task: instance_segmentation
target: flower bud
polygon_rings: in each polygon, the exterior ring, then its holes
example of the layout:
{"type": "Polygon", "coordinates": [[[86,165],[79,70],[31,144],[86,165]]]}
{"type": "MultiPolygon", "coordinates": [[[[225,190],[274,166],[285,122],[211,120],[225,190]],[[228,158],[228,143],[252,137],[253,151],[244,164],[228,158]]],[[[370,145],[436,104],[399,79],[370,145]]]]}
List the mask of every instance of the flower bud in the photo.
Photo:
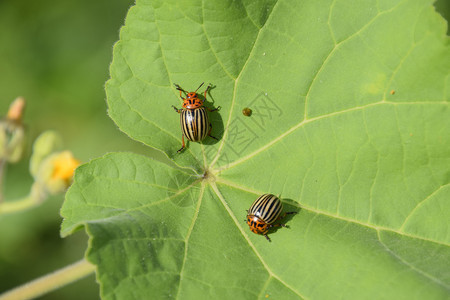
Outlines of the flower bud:
{"type": "Polygon", "coordinates": [[[22,117],[24,108],[25,108],[25,101],[22,97],[18,97],[12,102],[8,111],[7,118],[7,119],[18,122],[21,122],[22,117]]]}
{"type": "Polygon", "coordinates": [[[24,148],[25,134],[23,125],[21,121],[22,116],[25,103],[24,98],[17,98],[10,106],[9,110],[5,119],[0,120],[0,160],[4,160],[10,163],[14,163],[20,160],[24,148]]]}
{"type": "Polygon", "coordinates": [[[44,159],[54,152],[61,151],[63,146],[62,137],[55,131],[49,130],[42,133],[35,141],[33,145],[33,150],[32,155],[30,159],[30,172],[33,177],[37,177],[36,176],[39,170],[41,164],[44,159]]]}

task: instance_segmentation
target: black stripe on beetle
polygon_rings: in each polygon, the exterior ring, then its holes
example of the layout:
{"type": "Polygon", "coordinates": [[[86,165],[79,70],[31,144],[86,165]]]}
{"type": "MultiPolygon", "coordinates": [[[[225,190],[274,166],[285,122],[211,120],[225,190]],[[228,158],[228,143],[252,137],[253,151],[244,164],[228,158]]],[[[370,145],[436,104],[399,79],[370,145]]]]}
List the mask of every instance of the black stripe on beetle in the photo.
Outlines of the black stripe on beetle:
{"type": "Polygon", "coordinates": [[[197,142],[201,141],[207,137],[208,135],[210,127],[209,119],[205,107],[201,107],[199,108],[187,110],[183,110],[180,115],[180,123],[182,130],[183,135],[190,141],[197,142]]]}

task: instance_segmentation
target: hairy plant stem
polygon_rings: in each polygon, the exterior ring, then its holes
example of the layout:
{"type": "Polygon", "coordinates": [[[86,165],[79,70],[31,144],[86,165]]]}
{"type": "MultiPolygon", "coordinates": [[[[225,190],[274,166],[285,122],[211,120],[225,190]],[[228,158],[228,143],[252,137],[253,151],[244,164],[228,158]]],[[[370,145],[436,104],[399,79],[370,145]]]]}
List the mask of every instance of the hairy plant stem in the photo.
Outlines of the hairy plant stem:
{"type": "Polygon", "coordinates": [[[74,282],[87,276],[95,271],[95,266],[90,263],[87,260],[83,259],[77,262],[47,275],[43,276],[23,285],[15,288],[0,295],[0,300],[8,300],[33,299],[74,282]]]}

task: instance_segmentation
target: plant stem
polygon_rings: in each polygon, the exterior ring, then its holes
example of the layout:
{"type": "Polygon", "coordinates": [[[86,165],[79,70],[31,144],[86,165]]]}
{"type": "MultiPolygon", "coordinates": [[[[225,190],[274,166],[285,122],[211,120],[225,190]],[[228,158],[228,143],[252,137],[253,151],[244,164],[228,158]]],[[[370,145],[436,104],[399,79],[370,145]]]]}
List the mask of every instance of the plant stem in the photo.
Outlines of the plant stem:
{"type": "Polygon", "coordinates": [[[36,202],[30,195],[28,196],[18,200],[12,201],[6,201],[0,202],[0,215],[3,214],[16,212],[25,210],[37,205],[40,203],[36,202]]]}
{"type": "Polygon", "coordinates": [[[2,203],[4,198],[3,191],[3,180],[6,164],[6,160],[2,159],[0,161],[0,204],[2,203]]]}
{"type": "Polygon", "coordinates": [[[41,204],[47,195],[41,191],[42,189],[40,183],[34,182],[29,195],[20,199],[11,201],[6,201],[0,202],[0,215],[9,213],[20,212],[32,208],[41,204]]]}
{"type": "Polygon", "coordinates": [[[0,300],[10,300],[33,299],[57,289],[63,286],[76,281],[87,276],[95,271],[95,266],[90,263],[87,260],[83,259],[80,261],[49,274],[34,280],[21,286],[15,288],[0,295],[0,300]]]}

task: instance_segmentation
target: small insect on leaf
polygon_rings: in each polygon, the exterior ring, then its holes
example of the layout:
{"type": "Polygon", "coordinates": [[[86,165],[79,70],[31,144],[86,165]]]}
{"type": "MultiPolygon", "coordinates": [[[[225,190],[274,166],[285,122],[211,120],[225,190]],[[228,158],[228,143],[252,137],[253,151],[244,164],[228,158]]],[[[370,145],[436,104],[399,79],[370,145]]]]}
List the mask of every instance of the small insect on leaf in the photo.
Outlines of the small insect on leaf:
{"type": "Polygon", "coordinates": [[[255,200],[248,210],[247,217],[247,223],[253,233],[258,234],[264,235],[269,242],[270,238],[266,235],[271,227],[286,227],[286,225],[279,223],[274,223],[278,220],[283,219],[286,215],[291,214],[295,214],[298,212],[287,212],[281,215],[283,208],[282,204],[279,198],[272,194],[263,194],[255,200]]]}
{"type": "MultiPolygon", "coordinates": [[[[221,108],[220,107],[213,109],[206,108],[204,105],[204,101],[198,97],[197,90],[205,83],[201,83],[199,87],[193,92],[188,92],[183,89],[177,84],[175,84],[176,89],[180,92],[180,97],[183,101],[182,108],[178,109],[174,106],[172,106],[176,112],[180,113],[180,123],[182,131],[182,147],[176,152],[178,153],[184,150],[186,146],[185,145],[184,137],[193,142],[199,142],[203,140],[208,136],[209,136],[217,140],[218,139],[211,135],[212,126],[209,120],[207,110],[211,112],[216,111],[221,108]],[[186,94],[184,99],[182,93],[186,94]]],[[[205,101],[207,93],[211,87],[210,83],[204,93],[205,101]]]]}
{"type": "Polygon", "coordinates": [[[252,112],[253,111],[249,108],[247,107],[243,109],[242,112],[244,116],[251,116],[252,112]]]}

